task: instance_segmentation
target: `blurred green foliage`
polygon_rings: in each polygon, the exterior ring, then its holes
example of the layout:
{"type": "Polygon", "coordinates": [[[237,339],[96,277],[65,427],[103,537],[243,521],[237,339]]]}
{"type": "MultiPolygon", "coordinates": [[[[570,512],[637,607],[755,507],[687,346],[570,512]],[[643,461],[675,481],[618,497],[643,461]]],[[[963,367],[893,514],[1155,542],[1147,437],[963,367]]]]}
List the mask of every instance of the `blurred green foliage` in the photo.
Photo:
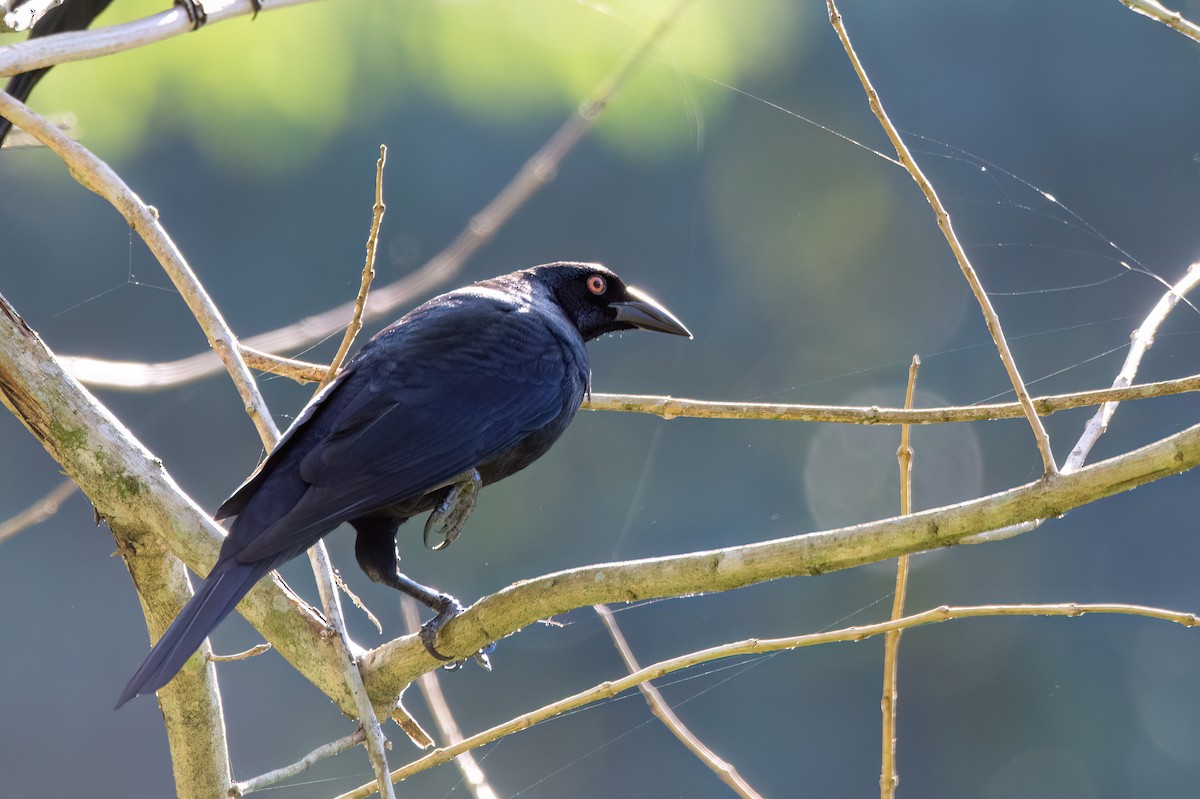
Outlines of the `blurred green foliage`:
{"type": "MultiPolygon", "coordinates": [[[[431,95],[468,117],[518,125],[542,113],[563,114],[579,104],[645,36],[674,0],[620,0],[605,4],[538,0],[524,2],[356,0],[353,14],[347,13],[348,0],[333,0],[221,23],[219,28],[104,59],[59,67],[44,81],[33,98],[35,108],[47,112],[74,111],[91,147],[117,163],[144,145],[150,115],[165,113],[216,162],[267,172],[283,169],[333,143],[341,132],[363,120],[350,118],[350,108],[371,108],[378,116],[404,106],[416,94],[431,95]]],[[[686,145],[679,115],[657,113],[664,104],[701,102],[689,94],[682,72],[730,82],[775,68],[802,44],[800,23],[790,3],[778,0],[767,14],[744,15],[736,3],[694,3],[653,57],[656,65],[641,72],[599,125],[598,136],[627,153],[653,157],[686,145]]],[[[96,24],[110,25],[161,11],[163,0],[123,0],[112,5],[96,24]]],[[[705,96],[706,113],[729,98],[728,93],[705,96]]]]}

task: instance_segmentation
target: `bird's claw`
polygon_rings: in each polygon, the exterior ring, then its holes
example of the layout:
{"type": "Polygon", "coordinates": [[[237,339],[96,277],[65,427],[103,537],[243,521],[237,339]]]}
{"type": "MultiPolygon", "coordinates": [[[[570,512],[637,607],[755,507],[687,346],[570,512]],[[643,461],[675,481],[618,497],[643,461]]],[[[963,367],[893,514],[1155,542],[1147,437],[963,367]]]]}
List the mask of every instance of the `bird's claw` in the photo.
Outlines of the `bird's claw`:
{"type": "MultiPolygon", "coordinates": [[[[419,637],[427,652],[433,657],[446,663],[444,669],[453,671],[461,668],[465,660],[442,654],[436,647],[437,638],[442,627],[450,620],[463,612],[463,607],[455,598],[443,594],[443,601],[439,606],[437,615],[421,627],[419,637]]],[[[491,663],[488,655],[495,650],[496,644],[493,642],[472,655],[477,664],[486,671],[491,671],[491,663]]]]}
{"type": "Polygon", "coordinates": [[[437,551],[443,549],[456,539],[475,507],[478,493],[482,486],[482,480],[477,469],[471,469],[456,478],[447,497],[429,516],[424,528],[424,542],[427,548],[437,551]],[[430,544],[435,533],[441,536],[441,541],[435,544],[430,544]]]}
{"type": "Polygon", "coordinates": [[[198,30],[207,20],[207,15],[200,0],[175,0],[175,4],[182,9],[193,26],[192,30],[198,30]]]}

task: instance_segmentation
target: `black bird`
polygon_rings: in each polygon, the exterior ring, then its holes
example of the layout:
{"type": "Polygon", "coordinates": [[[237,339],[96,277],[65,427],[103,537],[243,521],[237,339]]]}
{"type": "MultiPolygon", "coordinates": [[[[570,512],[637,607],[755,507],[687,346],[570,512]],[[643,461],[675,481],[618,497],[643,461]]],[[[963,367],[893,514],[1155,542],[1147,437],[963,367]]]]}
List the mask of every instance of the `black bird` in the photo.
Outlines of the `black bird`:
{"type": "Polygon", "coordinates": [[[585,342],[607,333],[638,328],[691,337],[687,329],[665,308],[599,264],[563,262],[513,272],[438,296],[403,317],[370,340],[327,388],[314,397],[264,461],[214,515],[218,519],[237,515],[211,572],[126,686],[116,705],[165,685],[208,635],[264,574],[305,551],[344,521],[356,528],[356,560],[370,578],[413,596],[437,613],[422,629],[422,639],[433,656],[449,661],[433,647],[440,627],[463,609],[455,598],[419,584],[399,572],[395,537],[400,523],[432,510],[424,531],[427,546],[440,533],[437,550],[453,541],[473,508],[478,489],[521,470],[546,452],[573,419],[591,382],[585,342]]]}
{"type": "MultiPolygon", "coordinates": [[[[32,27],[28,38],[32,39],[60,32],[85,30],[109,5],[113,0],[64,0],[61,4],[45,12],[32,27]]],[[[51,67],[46,67],[14,75],[7,83],[6,92],[20,101],[25,102],[38,82],[43,78],[51,67]]],[[[197,29],[205,20],[205,14],[202,6],[198,0],[175,0],[175,4],[181,7],[197,29]]],[[[0,147],[12,128],[12,122],[0,116],[0,147]]],[[[23,3],[14,4],[13,11],[18,13],[23,3]]],[[[256,13],[260,8],[257,0],[255,0],[256,13]]]]}

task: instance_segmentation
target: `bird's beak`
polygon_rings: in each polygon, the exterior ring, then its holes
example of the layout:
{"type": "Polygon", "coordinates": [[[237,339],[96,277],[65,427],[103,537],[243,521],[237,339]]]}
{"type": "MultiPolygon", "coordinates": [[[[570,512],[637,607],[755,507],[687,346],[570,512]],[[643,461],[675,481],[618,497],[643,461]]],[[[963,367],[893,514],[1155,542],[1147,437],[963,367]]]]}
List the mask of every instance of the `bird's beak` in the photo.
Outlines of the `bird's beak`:
{"type": "Polygon", "coordinates": [[[632,287],[627,287],[626,294],[634,299],[628,301],[614,302],[609,305],[616,312],[616,319],[641,329],[678,335],[693,338],[689,330],[669,311],[646,293],[632,287]]]}

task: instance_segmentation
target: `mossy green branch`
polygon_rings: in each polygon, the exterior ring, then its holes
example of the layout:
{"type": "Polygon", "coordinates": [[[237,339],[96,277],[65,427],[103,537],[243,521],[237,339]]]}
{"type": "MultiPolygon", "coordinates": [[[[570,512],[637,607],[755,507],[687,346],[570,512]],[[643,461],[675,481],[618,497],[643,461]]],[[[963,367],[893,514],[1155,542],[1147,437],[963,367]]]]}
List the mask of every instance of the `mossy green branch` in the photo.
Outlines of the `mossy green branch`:
{"type": "MultiPolygon", "coordinates": [[[[123,554],[129,553],[125,546],[155,536],[193,571],[205,575],[216,559],[224,533],[174,482],[162,465],[98,400],[62,369],[52,353],[0,295],[0,399],[31,432],[88,497],[112,531],[123,554]]],[[[263,580],[237,608],[295,667],[350,714],[355,714],[333,644],[325,634],[325,621],[276,578],[263,580]]],[[[130,667],[135,665],[141,654],[130,653],[130,667]]],[[[120,686],[113,686],[114,699],[120,686]]]]}

